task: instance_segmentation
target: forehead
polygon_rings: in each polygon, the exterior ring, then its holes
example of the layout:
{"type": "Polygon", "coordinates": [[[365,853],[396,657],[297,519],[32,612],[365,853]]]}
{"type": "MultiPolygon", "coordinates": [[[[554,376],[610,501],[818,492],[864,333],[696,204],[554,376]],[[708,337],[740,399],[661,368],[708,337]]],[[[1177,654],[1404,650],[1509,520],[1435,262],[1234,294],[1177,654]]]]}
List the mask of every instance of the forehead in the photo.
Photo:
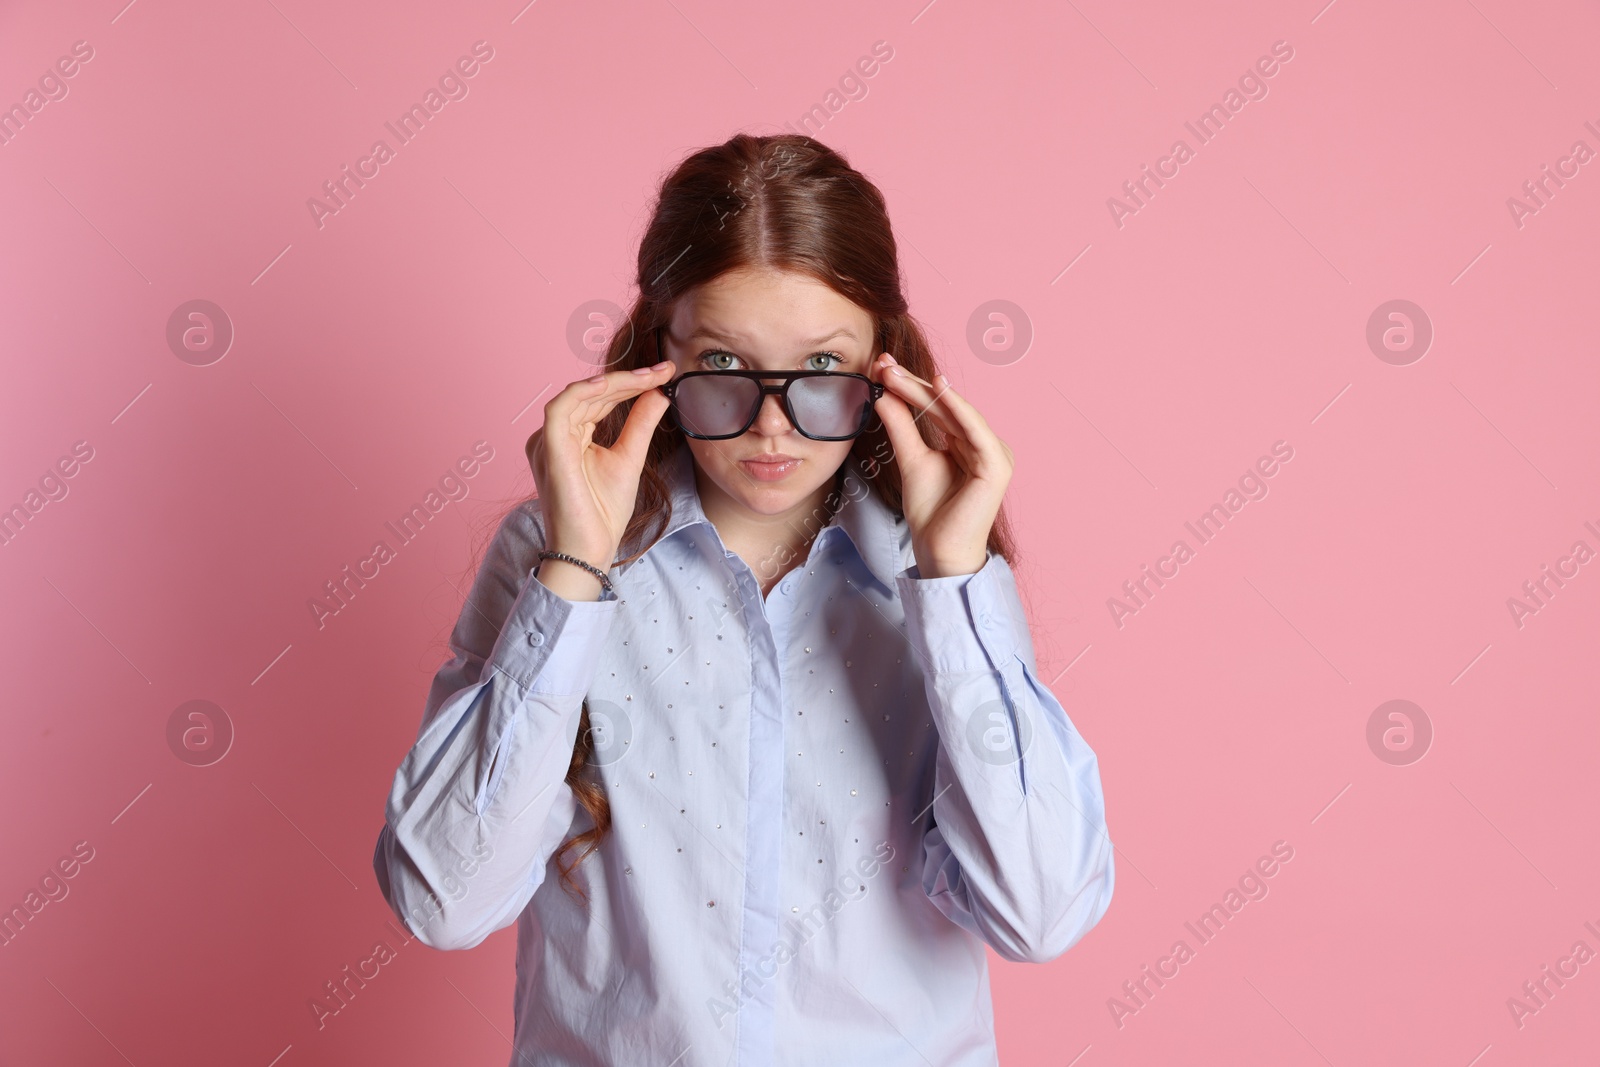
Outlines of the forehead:
{"type": "Polygon", "coordinates": [[[827,285],[805,274],[773,271],[728,273],[684,295],[673,312],[672,333],[686,342],[714,342],[739,352],[780,354],[824,343],[842,349],[865,351],[873,342],[873,320],[869,313],[827,285]]]}

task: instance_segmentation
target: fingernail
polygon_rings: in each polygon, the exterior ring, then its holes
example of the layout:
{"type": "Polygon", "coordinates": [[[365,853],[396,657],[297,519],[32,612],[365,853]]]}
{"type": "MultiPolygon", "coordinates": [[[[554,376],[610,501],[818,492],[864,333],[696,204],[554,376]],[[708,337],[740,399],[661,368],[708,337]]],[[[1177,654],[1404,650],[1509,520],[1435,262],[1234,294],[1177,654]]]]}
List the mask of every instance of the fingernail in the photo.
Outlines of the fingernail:
{"type": "Polygon", "coordinates": [[[897,363],[892,354],[884,353],[883,357],[887,363],[892,365],[897,363]]]}
{"type": "Polygon", "coordinates": [[[659,368],[653,367],[639,367],[633,369],[632,372],[637,375],[648,375],[653,373],[659,368]]]}
{"type": "Polygon", "coordinates": [[[604,374],[600,373],[586,380],[592,383],[600,383],[604,381],[604,374]]]}
{"type": "Polygon", "coordinates": [[[897,364],[894,364],[889,367],[891,373],[899,377],[905,377],[907,373],[904,369],[897,364]]]}

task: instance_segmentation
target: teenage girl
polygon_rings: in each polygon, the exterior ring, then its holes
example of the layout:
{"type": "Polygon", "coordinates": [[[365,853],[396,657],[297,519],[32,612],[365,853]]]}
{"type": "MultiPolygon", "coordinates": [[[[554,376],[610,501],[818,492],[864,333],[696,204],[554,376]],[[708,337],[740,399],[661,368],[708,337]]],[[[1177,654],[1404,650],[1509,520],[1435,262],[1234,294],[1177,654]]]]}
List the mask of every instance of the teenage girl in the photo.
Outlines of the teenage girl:
{"type": "Polygon", "coordinates": [[[519,926],[513,1065],[974,1067],[997,1063],[986,953],[1039,964],[1062,955],[1104,915],[1113,891],[1113,866],[1096,757],[1042,682],[1010,561],[1016,558],[1001,505],[1014,453],[938,370],[903,294],[895,243],[881,193],[836,153],[808,136],[741,136],[689,156],[666,180],[638,253],[637,300],[610,342],[604,371],[556,393],[527,449],[538,492],[501,521],[429,693],[420,734],[397,771],[373,863],[388,902],[419,940],[440,949],[470,948],[512,921],[519,926]]]}

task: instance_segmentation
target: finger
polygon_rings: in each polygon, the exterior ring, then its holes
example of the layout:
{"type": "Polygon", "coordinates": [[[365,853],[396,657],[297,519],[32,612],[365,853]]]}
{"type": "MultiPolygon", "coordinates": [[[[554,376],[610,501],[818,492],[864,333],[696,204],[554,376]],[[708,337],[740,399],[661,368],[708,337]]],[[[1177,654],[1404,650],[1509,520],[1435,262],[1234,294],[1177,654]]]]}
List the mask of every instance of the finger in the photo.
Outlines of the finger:
{"type": "Polygon", "coordinates": [[[669,361],[639,370],[624,370],[609,372],[599,376],[598,382],[591,378],[583,382],[593,390],[590,394],[578,394],[577,407],[580,417],[589,422],[597,422],[604,418],[618,405],[648,390],[658,387],[671,378],[674,367],[669,361]]]}
{"type": "Polygon", "coordinates": [[[544,494],[544,487],[548,485],[548,471],[545,453],[544,434],[544,427],[540,427],[530,435],[525,446],[529,467],[540,495],[544,494]]]}
{"type": "Polygon", "coordinates": [[[891,373],[891,377],[898,377],[902,375],[907,378],[927,388],[934,388],[933,384],[914,374],[908,369],[901,366],[896,362],[890,366],[899,367],[901,375],[895,375],[891,373]]]}
{"type": "Polygon", "coordinates": [[[900,462],[914,462],[931,450],[915,424],[915,419],[908,405],[897,396],[886,392],[876,403],[874,407],[889,437],[894,456],[900,462]]]}
{"type": "Polygon", "coordinates": [[[667,372],[672,368],[668,366],[644,368],[642,374],[631,370],[621,370],[602,373],[579,383],[587,388],[575,394],[575,406],[581,409],[601,408],[608,411],[617,404],[650,388],[657,386],[670,377],[667,372]]]}
{"type": "Polygon", "coordinates": [[[645,373],[631,371],[610,371],[573,382],[554,397],[546,407],[546,425],[553,418],[559,418],[577,426],[591,426],[611,413],[611,408],[672,378],[672,364],[644,367],[645,373]]]}
{"type": "Polygon", "coordinates": [[[617,440],[611,448],[625,458],[630,466],[642,466],[646,450],[663,415],[670,406],[670,401],[658,389],[646,392],[636,400],[629,413],[617,440]]]}
{"type": "Polygon", "coordinates": [[[623,398],[660,383],[668,377],[664,369],[648,368],[649,373],[637,374],[630,370],[601,372],[588,378],[570,382],[546,404],[547,417],[552,412],[566,412],[583,409],[587,405],[614,395],[623,398]]]}
{"type": "Polygon", "coordinates": [[[906,380],[889,374],[884,380],[889,389],[888,394],[905,406],[913,420],[925,420],[939,430],[946,439],[955,435],[955,424],[940,407],[937,403],[930,403],[929,399],[938,395],[914,384],[907,384],[906,380]]]}
{"type": "Polygon", "coordinates": [[[935,403],[943,387],[936,383],[931,383],[915,375],[894,361],[889,353],[883,353],[875,365],[880,372],[879,379],[895,395],[904,401],[917,412],[918,418],[927,413],[935,416],[942,414],[935,403]]]}
{"type": "Polygon", "coordinates": [[[912,411],[912,418],[920,418],[925,414],[918,405],[913,405],[902,388],[906,378],[913,378],[918,382],[922,381],[889,359],[888,353],[882,353],[869,367],[869,378],[885,386],[885,397],[900,401],[912,411]],[[900,370],[904,376],[894,373],[895,368],[900,370]]]}
{"type": "Polygon", "coordinates": [[[1000,454],[999,441],[976,408],[956,393],[943,374],[933,384],[925,386],[909,380],[909,376],[898,376],[890,372],[885,375],[885,381],[912,405],[927,412],[936,422],[949,438],[962,438],[979,454],[1000,454]]]}
{"type": "Polygon", "coordinates": [[[1011,450],[997,435],[987,421],[972,403],[955,391],[946,378],[941,377],[944,388],[940,395],[940,401],[951,413],[964,432],[965,440],[973,452],[974,472],[978,472],[978,464],[1013,464],[1011,450]]]}
{"type": "Polygon", "coordinates": [[[896,397],[906,402],[909,410],[915,410],[917,419],[924,417],[941,431],[939,445],[967,476],[979,478],[1006,478],[1014,467],[1011,451],[994,433],[973,405],[953,389],[945,375],[939,375],[934,383],[926,385],[912,375],[894,375],[890,369],[895,364],[886,364],[884,381],[898,387],[901,395],[896,397]],[[919,384],[907,384],[908,377],[919,384]]]}
{"type": "Polygon", "coordinates": [[[943,410],[948,411],[954,420],[964,431],[969,440],[976,442],[987,436],[992,436],[992,432],[981,415],[972,404],[959,394],[949,382],[947,377],[940,375],[938,380],[933,386],[936,398],[943,410]]]}

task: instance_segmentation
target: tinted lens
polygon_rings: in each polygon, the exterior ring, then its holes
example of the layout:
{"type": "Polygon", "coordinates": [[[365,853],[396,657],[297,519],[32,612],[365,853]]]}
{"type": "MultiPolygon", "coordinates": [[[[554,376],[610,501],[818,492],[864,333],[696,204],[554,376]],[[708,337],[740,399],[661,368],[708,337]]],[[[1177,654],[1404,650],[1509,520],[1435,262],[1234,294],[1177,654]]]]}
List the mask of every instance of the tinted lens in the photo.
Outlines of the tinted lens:
{"type": "Polygon", "coordinates": [[[839,376],[818,376],[799,379],[792,384],[789,397],[802,431],[813,436],[838,438],[854,433],[860,424],[864,405],[868,397],[869,385],[860,378],[839,376]]]}
{"type": "MultiPolygon", "coordinates": [[[[732,375],[707,374],[684,378],[676,389],[677,416],[688,431],[709,436],[722,436],[741,432],[750,420],[759,394],[755,379],[732,375]]],[[[795,380],[788,394],[802,433],[817,437],[842,438],[855,433],[861,422],[863,409],[869,394],[869,383],[858,378],[839,375],[820,375],[795,380]]]]}
{"type": "Polygon", "coordinates": [[[760,391],[756,380],[736,376],[711,374],[686,377],[677,386],[675,400],[677,417],[684,428],[691,432],[707,436],[721,436],[739,432],[749,419],[760,391]]]}

